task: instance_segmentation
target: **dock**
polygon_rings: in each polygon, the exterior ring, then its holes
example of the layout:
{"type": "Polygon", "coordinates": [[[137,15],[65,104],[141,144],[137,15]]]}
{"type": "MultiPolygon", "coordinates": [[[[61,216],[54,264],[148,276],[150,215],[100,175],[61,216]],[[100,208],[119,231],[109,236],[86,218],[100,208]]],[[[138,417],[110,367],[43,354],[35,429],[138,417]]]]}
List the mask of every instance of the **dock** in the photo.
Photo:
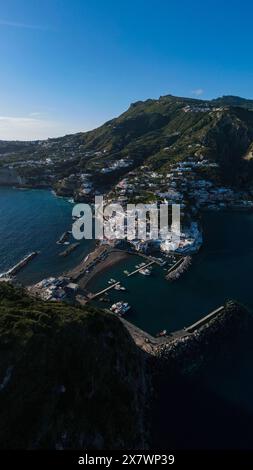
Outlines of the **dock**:
{"type": "Polygon", "coordinates": [[[9,278],[16,275],[19,271],[29,263],[34,257],[38,255],[38,252],[32,252],[19,262],[11,268],[6,272],[0,275],[3,278],[9,278]]]}
{"type": "Polygon", "coordinates": [[[106,288],[94,294],[91,294],[91,295],[90,299],[93,300],[98,297],[110,290],[114,288],[116,285],[120,284],[119,280],[118,282],[116,282],[112,284],[106,288]]]}
{"type": "MultiPolygon", "coordinates": [[[[164,259],[161,263],[160,259],[157,259],[156,257],[142,253],[138,252],[137,255],[139,257],[141,257],[149,261],[152,261],[159,266],[163,266],[163,261],[167,261],[165,260],[164,259]]],[[[132,252],[129,254],[135,254],[136,256],[136,253],[132,253],[132,252]]]]}
{"type": "Polygon", "coordinates": [[[178,267],[183,262],[183,258],[182,258],[179,260],[168,270],[167,275],[168,275],[178,267]]]}
{"type": "Polygon", "coordinates": [[[64,244],[64,241],[65,243],[68,239],[70,234],[69,231],[65,231],[61,236],[57,242],[55,243],[60,244],[64,244]]]}
{"type": "Polygon", "coordinates": [[[150,266],[154,264],[155,262],[154,260],[152,261],[141,267],[140,267],[132,272],[128,274],[127,273],[127,277],[129,277],[135,274],[144,269],[145,269],[150,266]]]}
{"type": "Polygon", "coordinates": [[[59,254],[60,257],[65,257],[67,256],[77,249],[80,244],[81,243],[74,243],[70,245],[62,252],[60,253],[59,254]]]}
{"type": "MultiPolygon", "coordinates": [[[[118,281],[110,285],[104,289],[94,294],[91,294],[90,296],[90,300],[93,300],[98,297],[109,291],[114,288],[115,288],[115,286],[120,284],[120,281],[118,281]]],[[[152,261],[128,274],[127,273],[127,277],[129,277],[135,274],[141,270],[146,268],[149,266],[150,266],[156,262],[154,260],[152,261]]]]}
{"type": "Polygon", "coordinates": [[[192,333],[197,329],[202,326],[216,316],[223,311],[225,307],[224,306],[220,306],[220,307],[216,309],[193,324],[186,328],[185,329],[187,332],[192,333]]]}

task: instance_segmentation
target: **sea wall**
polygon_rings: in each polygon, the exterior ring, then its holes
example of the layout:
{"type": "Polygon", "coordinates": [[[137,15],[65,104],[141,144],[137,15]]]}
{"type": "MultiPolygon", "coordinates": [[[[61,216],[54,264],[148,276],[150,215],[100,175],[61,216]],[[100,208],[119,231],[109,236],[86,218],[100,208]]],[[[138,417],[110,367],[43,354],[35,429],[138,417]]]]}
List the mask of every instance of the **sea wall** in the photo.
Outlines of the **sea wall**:
{"type": "Polygon", "coordinates": [[[245,308],[235,302],[228,301],[223,310],[204,324],[195,329],[192,333],[185,330],[185,334],[176,338],[157,347],[156,352],[156,357],[168,363],[170,369],[180,370],[181,374],[193,375],[212,361],[227,354],[229,355],[231,350],[235,348],[238,339],[239,343],[242,337],[246,338],[247,332],[253,329],[253,321],[251,316],[245,308]]]}

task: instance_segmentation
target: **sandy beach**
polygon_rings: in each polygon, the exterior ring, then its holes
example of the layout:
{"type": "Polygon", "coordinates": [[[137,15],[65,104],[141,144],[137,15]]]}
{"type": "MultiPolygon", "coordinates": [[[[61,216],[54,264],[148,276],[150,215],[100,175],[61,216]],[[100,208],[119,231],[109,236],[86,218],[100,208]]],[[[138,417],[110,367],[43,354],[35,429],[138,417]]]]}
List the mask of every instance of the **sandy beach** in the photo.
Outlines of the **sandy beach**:
{"type": "Polygon", "coordinates": [[[108,269],[131,255],[127,252],[117,249],[109,247],[106,245],[100,245],[91,253],[77,266],[72,270],[66,274],[74,282],[78,283],[81,289],[87,289],[89,283],[94,277],[98,275],[103,271],[108,269]]]}

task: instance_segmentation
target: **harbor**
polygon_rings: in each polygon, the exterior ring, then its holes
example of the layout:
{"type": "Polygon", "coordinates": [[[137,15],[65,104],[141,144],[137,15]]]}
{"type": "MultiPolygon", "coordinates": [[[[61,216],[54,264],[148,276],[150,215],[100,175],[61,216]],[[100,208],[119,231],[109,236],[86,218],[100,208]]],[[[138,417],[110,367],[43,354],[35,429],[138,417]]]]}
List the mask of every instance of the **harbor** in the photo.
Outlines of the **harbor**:
{"type": "MultiPolygon", "coordinates": [[[[104,245],[97,247],[94,240],[85,241],[67,257],[58,255],[70,246],[56,243],[69,225],[72,207],[67,201],[55,197],[48,191],[21,191],[4,189],[1,196],[7,209],[1,212],[0,272],[5,273],[12,267],[16,266],[28,253],[38,251],[40,255],[31,260],[15,274],[17,281],[29,286],[47,278],[64,276],[70,278],[66,285],[77,284],[79,290],[75,294],[77,300],[83,304],[90,303],[108,310],[114,304],[120,301],[127,302],[132,308],[125,314],[124,319],[154,337],[166,329],[168,335],[176,331],[181,331],[201,319],[204,313],[211,312],[224,303],[224,298],[235,298],[253,308],[250,284],[253,259],[253,255],[250,247],[253,233],[253,217],[252,213],[210,212],[203,214],[202,220],[204,241],[203,248],[196,254],[190,267],[174,282],[167,281],[166,275],[181,264],[179,262],[184,256],[173,254],[168,263],[164,265],[162,260],[158,260],[159,254],[152,256],[141,253],[130,254],[104,245]],[[141,263],[147,264],[157,257],[157,262],[151,265],[151,275],[144,275],[139,272],[131,276],[126,275],[139,269],[141,263]],[[108,282],[112,278],[126,290],[118,290],[113,287],[103,294],[90,301],[88,293],[96,294],[111,286],[108,282]],[[5,236],[14,217],[17,222],[13,229],[12,239],[5,236]],[[44,224],[37,216],[39,210],[44,224]],[[18,198],[19,205],[15,204],[18,198]],[[242,271],[246,276],[241,276],[242,271]]],[[[61,298],[61,290],[57,298],[61,298]]]]}
{"type": "Polygon", "coordinates": [[[203,218],[204,224],[205,244],[199,254],[195,255],[192,263],[176,281],[171,282],[165,277],[180,267],[185,257],[177,257],[171,266],[166,265],[162,266],[155,263],[152,266],[152,275],[144,276],[138,273],[129,277],[125,272],[131,273],[137,270],[142,258],[148,264],[148,259],[141,257],[129,257],[114,266],[91,279],[87,286],[89,291],[94,293],[100,292],[108,286],[108,282],[111,277],[126,287],[126,292],[120,292],[110,289],[106,298],[106,302],[99,302],[99,296],[95,300],[95,304],[103,308],[108,308],[113,304],[120,300],[128,302],[132,309],[123,318],[154,337],[160,332],[166,330],[168,335],[176,331],[182,331],[202,319],[205,314],[216,310],[218,305],[224,305],[224,298],[235,298],[252,306],[252,299],[246,281],[242,282],[240,266],[250,274],[252,267],[252,253],[248,249],[253,231],[253,218],[251,214],[247,213],[240,214],[236,213],[206,213],[203,218]],[[242,236],[246,237],[245,243],[241,246],[239,251],[234,249],[235,245],[242,236]],[[237,222],[243,216],[243,223],[237,222]],[[232,261],[228,263],[228,255],[232,261]],[[231,269],[232,262],[235,269],[231,269]]]}
{"type": "Polygon", "coordinates": [[[145,273],[145,269],[146,269],[155,263],[155,261],[152,261],[148,263],[143,265],[144,266],[140,266],[132,272],[126,275],[129,277],[130,277],[137,273],[141,272],[145,273]]]}

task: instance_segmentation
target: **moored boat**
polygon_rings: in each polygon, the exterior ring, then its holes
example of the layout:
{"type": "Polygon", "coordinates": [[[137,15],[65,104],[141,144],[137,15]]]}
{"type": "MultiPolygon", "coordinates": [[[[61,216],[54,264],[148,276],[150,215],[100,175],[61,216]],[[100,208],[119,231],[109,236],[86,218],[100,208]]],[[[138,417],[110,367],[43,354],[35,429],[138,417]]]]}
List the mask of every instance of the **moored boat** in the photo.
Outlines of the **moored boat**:
{"type": "Polygon", "coordinates": [[[151,269],[147,268],[144,268],[140,269],[139,273],[146,276],[150,276],[151,274],[151,269]]]}
{"type": "Polygon", "coordinates": [[[129,311],[131,307],[127,302],[119,301],[111,306],[110,310],[114,313],[121,315],[123,315],[129,311]]]}

